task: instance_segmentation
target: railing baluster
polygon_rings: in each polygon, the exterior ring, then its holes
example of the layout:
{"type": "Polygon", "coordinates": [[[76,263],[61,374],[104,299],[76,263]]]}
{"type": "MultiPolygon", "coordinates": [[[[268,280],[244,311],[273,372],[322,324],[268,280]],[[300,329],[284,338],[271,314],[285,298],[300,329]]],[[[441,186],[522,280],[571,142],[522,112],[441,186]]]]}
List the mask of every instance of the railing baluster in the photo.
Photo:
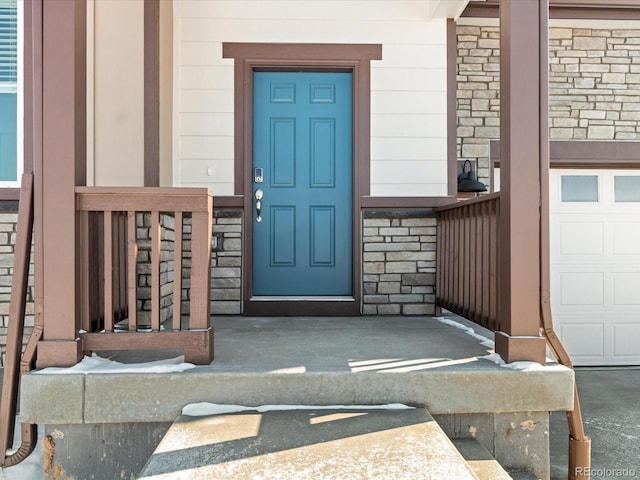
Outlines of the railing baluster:
{"type": "Polygon", "coordinates": [[[151,214],[151,276],[151,327],[153,331],[160,331],[160,271],[161,233],[160,216],[158,211],[152,211],[151,214]]]}
{"type": "Polygon", "coordinates": [[[457,288],[456,301],[458,305],[463,305],[463,285],[464,281],[463,272],[464,255],[463,251],[464,247],[464,229],[463,220],[464,210],[456,211],[457,235],[457,256],[458,260],[457,265],[457,288]]]}
{"type": "Polygon", "coordinates": [[[88,332],[91,330],[90,317],[90,301],[89,297],[91,289],[89,277],[90,273],[89,248],[90,248],[89,231],[89,212],[83,210],[79,217],[80,241],[80,296],[81,306],[80,311],[81,319],[80,324],[82,329],[88,332]]]}
{"type": "Polygon", "coordinates": [[[477,217],[477,204],[470,205],[469,214],[469,223],[470,231],[469,235],[470,239],[470,252],[469,273],[470,288],[469,307],[469,318],[475,322],[477,322],[478,314],[477,299],[476,294],[477,281],[476,277],[478,252],[477,253],[478,240],[477,217]]]}
{"type": "MultiPolygon", "coordinates": [[[[451,294],[451,275],[446,274],[451,268],[451,242],[449,242],[449,231],[450,227],[448,215],[444,215],[442,219],[443,228],[440,236],[440,240],[436,246],[438,249],[442,270],[438,270],[441,288],[439,288],[438,297],[442,299],[450,298],[451,294]]],[[[438,231],[440,228],[440,223],[438,223],[438,231]]]]}
{"type": "Polygon", "coordinates": [[[489,285],[490,246],[491,238],[489,215],[491,203],[483,203],[481,212],[482,218],[482,260],[481,277],[480,281],[483,286],[482,291],[482,319],[481,324],[489,329],[490,321],[490,313],[489,302],[490,290],[487,286],[489,285]]]}
{"type": "Polygon", "coordinates": [[[136,220],[136,211],[127,211],[127,255],[128,259],[127,264],[128,304],[128,319],[129,331],[136,331],[137,327],[137,260],[138,250],[136,220]]]}
{"type": "MultiPolygon", "coordinates": [[[[442,254],[446,246],[446,228],[440,228],[441,222],[443,225],[447,222],[443,217],[438,220],[436,233],[437,237],[436,246],[436,277],[437,281],[436,288],[436,310],[444,305],[439,300],[446,298],[446,292],[447,288],[445,279],[447,278],[444,272],[447,267],[445,255],[442,254]]],[[[436,313],[440,313],[438,310],[436,313]]]]}
{"type": "Polygon", "coordinates": [[[489,281],[490,294],[489,299],[490,303],[489,310],[489,325],[494,331],[499,328],[499,318],[497,314],[498,302],[498,281],[497,283],[498,268],[497,261],[498,257],[497,253],[498,225],[498,213],[496,210],[496,204],[491,204],[490,225],[490,236],[491,240],[490,245],[490,260],[489,264],[490,268],[489,281]]]}
{"type": "Polygon", "coordinates": [[[471,297],[470,293],[471,285],[471,249],[472,238],[470,209],[466,208],[463,214],[464,250],[463,278],[464,284],[464,293],[462,299],[467,315],[470,315],[471,297]]]}
{"type": "Polygon", "coordinates": [[[104,259],[103,263],[104,281],[104,314],[105,330],[109,332],[113,331],[113,212],[107,210],[104,215],[104,259]]]}
{"type": "Polygon", "coordinates": [[[495,281],[495,288],[496,293],[495,297],[496,301],[496,307],[495,320],[496,330],[501,327],[499,323],[501,317],[500,306],[501,287],[499,274],[500,268],[500,256],[498,253],[500,249],[499,220],[500,216],[500,202],[494,202],[495,216],[494,233],[495,243],[495,261],[494,261],[496,270],[495,281]]]}
{"type": "Polygon", "coordinates": [[[182,212],[175,212],[174,246],[174,258],[173,291],[173,330],[181,330],[182,275],[183,240],[182,242],[183,232],[183,216],[182,212]]]}
{"type": "Polygon", "coordinates": [[[458,304],[459,267],[459,248],[460,232],[458,218],[458,211],[451,211],[452,221],[452,227],[453,231],[452,244],[453,250],[452,254],[453,258],[452,273],[453,271],[452,285],[451,302],[456,305],[458,304]]]}
{"type": "Polygon", "coordinates": [[[447,300],[450,305],[454,296],[455,267],[455,220],[452,212],[447,212],[447,233],[448,237],[447,242],[447,246],[445,252],[448,259],[448,267],[445,271],[449,275],[446,284],[448,285],[447,300]]]}
{"type": "Polygon", "coordinates": [[[192,227],[191,244],[192,248],[191,271],[190,328],[203,329],[209,327],[209,318],[210,306],[207,300],[210,289],[210,279],[211,233],[212,229],[211,225],[212,219],[210,214],[205,212],[194,212],[192,215],[192,227]]]}
{"type": "Polygon", "coordinates": [[[120,301],[121,303],[120,294],[120,263],[119,259],[120,253],[119,237],[120,233],[120,229],[119,212],[112,212],[112,246],[113,250],[112,263],[112,267],[113,271],[112,280],[113,310],[114,323],[120,320],[120,301]]]}
{"type": "Polygon", "coordinates": [[[105,236],[105,229],[104,220],[106,212],[102,211],[97,211],[95,216],[96,234],[98,241],[95,249],[95,255],[96,263],[98,266],[96,276],[96,303],[97,311],[95,316],[97,329],[104,329],[105,313],[105,270],[104,266],[105,236]]]}
{"type": "Polygon", "coordinates": [[[127,213],[121,210],[118,214],[119,222],[119,239],[118,243],[119,259],[119,272],[118,281],[120,294],[119,313],[119,320],[123,320],[126,318],[127,302],[127,231],[127,213]]]}

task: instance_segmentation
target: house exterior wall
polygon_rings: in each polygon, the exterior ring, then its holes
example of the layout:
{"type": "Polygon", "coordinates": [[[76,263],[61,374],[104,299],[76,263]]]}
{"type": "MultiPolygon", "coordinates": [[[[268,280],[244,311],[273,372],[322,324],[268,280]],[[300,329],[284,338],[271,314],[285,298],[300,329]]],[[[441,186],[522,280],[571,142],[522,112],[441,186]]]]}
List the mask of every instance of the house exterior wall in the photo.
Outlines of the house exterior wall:
{"type": "Polygon", "coordinates": [[[222,42],[296,43],[383,43],[383,61],[372,61],[371,84],[371,196],[439,196],[447,194],[446,126],[446,19],[427,21],[428,2],[370,2],[365,9],[358,1],[282,2],[181,1],[174,4],[174,28],[176,45],[174,98],[176,127],[174,142],[174,185],[210,187],[216,195],[232,195],[234,186],[234,139],[233,135],[234,95],[234,77],[233,60],[222,58],[222,42]]]}
{"type": "MultiPolygon", "coordinates": [[[[610,22],[600,22],[587,26],[552,26],[549,32],[549,82],[550,140],[640,140],[640,24],[635,28],[617,28],[610,22]]],[[[457,73],[458,159],[478,162],[478,178],[485,184],[490,184],[489,140],[499,139],[499,26],[457,25],[457,73]]]]}
{"type": "Polygon", "coordinates": [[[88,159],[89,185],[106,186],[142,186],[144,181],[144,32],[144,0],[93,0],[88,16],[88,76],[90,96],[88,100],[88,159]]]}
{"type": "MultiPolygon", "coordinates": [[[[181,1],[160,15],[174,14],[174,51],[161,55],[170,64],[173,55],[174,185],[213,187],[215,196],[233,194],[233,60],[222,59],[222,42],[337,42],[383,42],[383,61],[372,61],[372,195],[444,195],[446,191],[446,107],[445,22],[417,20],[427,15],[420,2],[377,2],[365,10],[356,2],[324,2],[325,10],[311,3],[289,9],[279,2],[256,2],[240,11],[234,2],[181,1]]],[[[639,140],[640,133],[640,28],[620,28],[602,23],[589,26],[558,26],[550,28],[550,139],[601,140],[639,140]]],[[[142,86],[142,1],[95,0],[92,12],[95,72],[93,112],[95,139],[95,184],[142,185],[143,171],[142,93],[131,99],[129,94],[142,86]],[[114,33],[116,27],[134,31],[127,40],[127,48],[119,48],[114,33]],[[134,124],[138,136],[119,136],[119,132],[134,124]],[[129,69],[124,69],[117,54],[128,58],[129,69]],[[126,79],[127,89],[116,87],[126,79]]],[[[363,314],[430,314],[433,307],[434,239],[435,219],[427,216],[409,218],[363,211],[363,314]]],[[[499,138],[499,28],[492,25],[457,25],[457,74],[458,158],[478,161],[480,180],[489,184],[489,140],[499,138]]],[[[223,250],[212,252],[212,314],[241,314],[243,211],[217,209],[213,221],[213,233],[223,235],[223,250]]],[[[15,233],[16,213],[4,213],[0,215],[0,345],[4,350],[15,233]]],[[[27,325],[33,324],[33,292],[30,286],[27,325]]],[[[164,36],[172,31],[164,22],[164,36]]],[[[189,300],[186,289],[182,300],[189,300]]]]}

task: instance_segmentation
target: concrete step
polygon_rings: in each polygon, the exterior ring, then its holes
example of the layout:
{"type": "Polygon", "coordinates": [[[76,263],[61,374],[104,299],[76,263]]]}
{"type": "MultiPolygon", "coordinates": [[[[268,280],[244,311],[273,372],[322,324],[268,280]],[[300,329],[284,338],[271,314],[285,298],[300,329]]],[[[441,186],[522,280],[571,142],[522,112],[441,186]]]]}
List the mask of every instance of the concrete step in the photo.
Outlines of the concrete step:
{"type": "Polygon", "coordinates": [[[514,470],[509,470],[509,474],[510,474],[512,479],[515,480],[540,480],[540,477],[531,472],[526,471],[514,470]]]}
{"type": "Polygon", "coordinates": [[[472,470],[425,408],[380,408],[368,407],[314,407],[285,410],[278,408],[261,408],[231,413],[206,414],[199,416],[181,415],[173,424],[139,475],[140,480],[222,479],[351,480],[420,480],[479,480],[472,470]]]}
{"type": "Polygon", "coordinates": [[[503,468],[485,448],[476,439],[452,439],[453,444],[471,468],[479,480],[513,480],[512,476],[506,471],[503,468]]]}

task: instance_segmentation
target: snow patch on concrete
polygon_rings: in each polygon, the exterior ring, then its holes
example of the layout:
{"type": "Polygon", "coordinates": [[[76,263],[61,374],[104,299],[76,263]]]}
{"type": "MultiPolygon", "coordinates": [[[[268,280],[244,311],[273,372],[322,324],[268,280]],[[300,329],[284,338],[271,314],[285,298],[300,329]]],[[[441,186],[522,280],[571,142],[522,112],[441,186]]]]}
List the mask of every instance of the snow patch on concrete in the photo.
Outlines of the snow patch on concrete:
{"type": "Polygon", "coordinates": [[[184,357],[180,356],[175,358],[150,362],[127,364],[100,357],[94,354],[91,357],[85,356],[82,361],[71,367],[64,368],[58,367],[50,367],[31,372],[35,374],[77,374],[132,373],[178,373],[197,367],[193,364],[189,363],[184,363],[184,357]]]}
{"type": "Polygon", "coordinates": [[[182,414],[195,417],[202,416],[216,415],[249,411],[265,412],[272,411],[307,410],[398,410],[413,409],[415,408],[403,404],[369,405],[338,405],[322,406],[300,405],[277,405],[247,406],[227,404],[216,404],[205,402],[200,402],[186,405],[182,410],[182,414]]]}
{"type": "Polygon", "coordinates": [[[525,361],[513,362],[509,364],[505,363],[501,356],[497,352],[489,355],[477,357],[479,359],[485,359],[497,364],[505,368],[521,371],[540,371],[563,370],[567,368],[559,364],[554,363],[550,364],[542,364],[530,361],[525,361]]]}
{"type": "Polygon", "coordinates": [[[486,337],[475,332],[475,330],[460,323],[449,319],[444,317],[434,317],[434,319],[442,323],[453,327],[459,329],[463,331],[474,338],[480,340],[480,344],[488,348],[494,348],[494,341],[489,339],[486,337]]]}

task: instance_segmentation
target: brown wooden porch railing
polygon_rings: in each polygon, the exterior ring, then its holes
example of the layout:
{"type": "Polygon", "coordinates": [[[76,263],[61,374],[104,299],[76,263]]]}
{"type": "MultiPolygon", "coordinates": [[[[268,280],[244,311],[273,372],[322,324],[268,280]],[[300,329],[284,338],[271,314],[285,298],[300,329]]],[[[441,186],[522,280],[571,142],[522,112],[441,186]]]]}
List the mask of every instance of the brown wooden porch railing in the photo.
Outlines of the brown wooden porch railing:
{"type": "Polygon", "coordinates": [[[437,249],[436,306],[444,308],[493,331],[497,331],[499,319],[499,293],[498,258],[499,246],[498,223],[500,204],[500,193],[495,193],[438,208],[437,249]]]}
{"type": "Polygon", "coordinates": [[[76,187],[76,203],[80,218],[80,316],[82,347],[84,351],[183,348],[186,361],[203,364],[211,363],[213,356],[213,331],[210,325],[210,281],[212,222],[212,194],[207,188],[76,187]],[[183,280],[183,260],[190,258],[190,277],[183,280]],[[189,312],[182,312],[183,292],[188,292],[189,312]],[[142,305],[149,306],[148,311],[143,311],[142,305]]]}

